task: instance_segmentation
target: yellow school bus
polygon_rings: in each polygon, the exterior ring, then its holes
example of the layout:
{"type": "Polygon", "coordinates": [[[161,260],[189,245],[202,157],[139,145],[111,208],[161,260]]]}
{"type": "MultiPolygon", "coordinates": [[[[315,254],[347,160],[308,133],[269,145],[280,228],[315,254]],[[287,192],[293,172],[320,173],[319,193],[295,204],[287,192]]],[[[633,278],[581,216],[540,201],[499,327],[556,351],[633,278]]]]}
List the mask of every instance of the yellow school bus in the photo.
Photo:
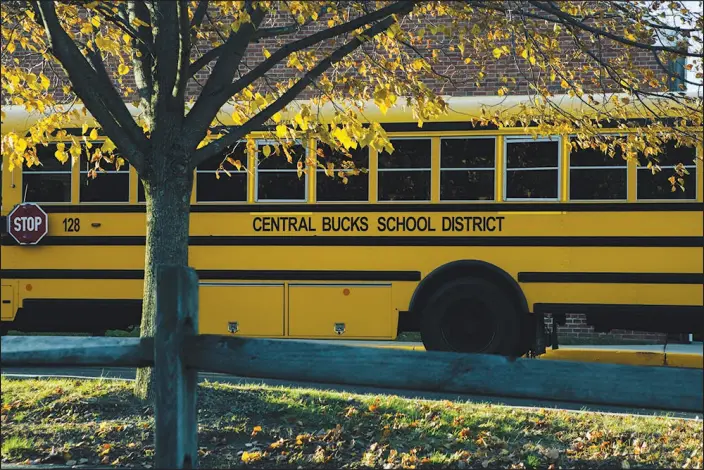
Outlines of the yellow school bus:
{"type": "MultiPolygon", "coordinates": [[[[278,158],[258,159],[267,137],[261,133],[255,153],[238,144],[226,152],[249,169],[216,178],[222,155],[196,169],[191,204],[190,264],[198,271],[200,282],[200,333],[256,337],[392,340],[402,331],[419,331],[426,349],[518,355],[545,348],[544,316],[549,313],[559,323],[568,313],[582,313],[599,332],[617,328],[691,334],[703,331],[703,203],[701,149],[670,146],[660,159],[664,171],[653,176],[648,168],[591,150],[573,149],[569,134],[532,138],[519,129],[482,128],[466,121],[466,114],[477,110],[478,98],[454,98],[449,115],[419,127],[403,108],[378,116],[393,141],[394,154],[364,149],[351,151],[356,165],[370,170],[343,183],[319,170],[298,176],[295,167],[278,158]],[[690,174],[683,191],[670,192],[668,162],[684,161],[690,174]]],[[[33,201],[48,214],[48,234],[36,245],[18,245],[3,222],[1,262],[3,330],[104,332],[139,325],[144,261],[145,209],[143,190],[133,167],[89,177],[86,160],[72,166],[58,164],[51,146],[40,150],[42,167],[11,171],[2,166],[2,215],[5,219],[17,204],[33,201]]],[[[19,130],[27,119],[20,111],[11,111],[2,127],[19,130]]],[[[316,142],[300,142],[297,155],[316,155],[319,146],[316,142]]],[[[321,146],[325,158],[339,162],[341,156],[321,146]]]]}

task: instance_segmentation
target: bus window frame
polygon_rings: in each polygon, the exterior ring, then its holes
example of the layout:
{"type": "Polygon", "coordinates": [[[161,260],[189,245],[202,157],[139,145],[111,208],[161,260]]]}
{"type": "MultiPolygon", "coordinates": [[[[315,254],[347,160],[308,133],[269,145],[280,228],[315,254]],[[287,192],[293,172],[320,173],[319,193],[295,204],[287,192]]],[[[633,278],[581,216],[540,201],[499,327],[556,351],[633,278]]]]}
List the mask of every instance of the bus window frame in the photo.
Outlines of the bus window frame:
{"type": "MultiPolygon", "coordinates": [[[[410,168],[388,169],[382,169],[379,164],[379,157],[383,150],[375,152],[376,164],[376,199],[375,203],[405,204],[424,203],[428,203],[432,202],[433,186],[432,155],[432,141],[434,136],[425,134],[422,136],[404,136],[396,137],[389,135],[389,141],[400,140],[428,140],[430,144],[430,152],[429,156],[430,166],[427,168],[410,168]],[[426,199],[400,200],[391,200],[381,199],[379,190],[380,184],[379,174],[386,171],[393,172],[409,171],[418,172],[427,171],[430,175],[430,182],[428,198],[426,199]]],[[[370,159],[371,161],[371,152],[370,159]]]]}
{"type": "MultiPolygon", "coordinates": [[[[197,166],[194,170],[194,180],[193,195],[194,203],[200,205],[211,205],[215,204],[224,205],[228,204],[237,205],[249,204],[248,197],[250,189],[251,180],[248,169],[249,165],[249,151],[246,147],[247,139],[243,139],[236,141],[236,144],[245,144],[245,158],[244,167],[246,178],[246,184],[245,199],[241,201],[237,200],[223,201],[202,201],[197,199],[198,175],[199,173],[204,174],[212,173],[214,175],[218,170],[199,170],[197,166]]],[[[242,170],[235,170],[236,173],[240,173],[242,170]]],[[[137,201],[142,204],[145,204],[145,201],[137,201]]],[[[229,178],[226,174],[224,177],[229,178]]]]}
{"type": "MultiPolygon", "coordinates": [[[[132,166],[126,159],[127,169],[123,171],[111,170],[104,170],[105,173],[110,174],[126,174],[128,181],[128,195],[127,200],[123,201],[81,201],[81,176],[89,173],[89,170],[82,170],[82,161],[79,161],[79,166],[77,174],[78,176],[77,180],[78,188],[78,200],[74,203],[84,205],[130,205],[131,203],[129,197],[131,189],[131,183],[130,173],[132,166]]],[[[106,141],[98,139],[94,141],[89,142],[93,146],[103,145],[106,141]]],[[[85,155],[81,154],[81,159],[85,155]]],[[[90,149],[86,149],[89,153],[90,149]]],[[[66,142],[70,144],[70,141],[66,142]]]]}
{"type": "Polygon", "coordinates": [[[560,202],[562,195],[562,157],[563,137],[562,135],[547,137],[540,137],[536,138],[521,136],[504,135],[503,148],[503,178],[502,191],[503,201],[510,202],[536,201],[541,202],[560,202]],[[552,198],[511,198],[507,197],[507,183],[509,171],[532,171],[537,171],[544,170],[557,171],[557,177],[556,182],[557,186],[556,197],[552,198]],[[533,143],[535,142],[553,142],[557,144],[557,167],[541,167],[522,169],[508,169],[508,145],[512,143],[533,143]]]}
{"type": "MultiPolygon", "coordinates": [[[[303,199],[263,199],[259,198],[259,175],[260,171],[266,173],[289,172],[296,173],[298,169],[265,169],[261,170],[259,167],[259,161],[257,157],[260,145],[281,145],[278,141],[270,139],[255,139],[255,145],[256,149],[254,157],[254,203],[309,203],[309,189],[310,179],[307,171],[304,171],[305,185],[303,199]]],[[[301,145],[305,150],[305,160],[309,159],[311,150],[309,145],[296,138],[295,145],[301,145]]]]}
{"type": "MultiPolygon", "coordinates": [[[[688,170],[695,178],[694,182],[695,186],[694,190],[694,194],[692,198],[679,199],[675,198],[671,199],[647,199],[639,198],[637,194],[639,174],[644,172],[643,170],[651,171],[645,166],[637,165],[635,174],[636,200],[635,202],[648,204],[649,203],[681,203],[698,202],[697,188],[699,183],[698,182],[700,175],[697,174],[698,169],[696,163],[691,165],[684,165],[684,168],[688,170]]],[[[696,158],[697,151],[695,147],[695,156],[696,158]]],[[[662,166],[660,171],[663,171],[662,166]]]]}
{"type": "Polygon", "coordinates": [[[497,159],[499,158],[498,151],[498,135],[461,135],[459,136],[439,136],[439,147],[438,151],[439,165],[439,174],[437,179],[439,187],[439,202],[444,204],[459,203],[475,203],[479,204],[486,203],[493,203],[497,202],[498,170],[497,159]],[[452,139],[492,139],[494,142],[494,168],[443,168],[442,163],[442,141],[452,139]],[[494,185],[492,193],[492,198],[483,200],[477,199],[442,199],[441,193],[442,185],[442,171],[470,171],[472,170],[479,171],[494,171],[494,185]]]}
{"type": "MultiPolygon", "coordinates": [[[[576,133],[565,136],[568,141],[567,143],[569,147],[567,163],[568,164],[567,171],[568,182],[567,189],[566,200],[572,202],[584,202],[588,203],[592,202],[596,203],[623,202],[629,202],[628,195],[631,188],[630,185],[630,179],[628,175],[628,161],[624,160],[623,166],[618,166],[610,167],[606,166],[578,167],[573,167],[571,159],[572,157],[571,140],[577,137],[576,133]],[[574,199],[570,198],[572,183],[571,173],[572,169],[579,171],[583,169],[593,169],[597,170],[608,169],[623,169],[626,173],[626,194],[624,198],[614,199],[574,199]]],[[[609,132],[608,137],[626,137],[622,134],[610,134],[609,132]]]]}
{"type": "MultiPolygon", "coordinates": [[[[74,201],[74,185],[76,184],[80,185],[80,174],[79,178],[75,178],[73,166],[71,161],[67,161],[66,163],[62,163],[69,169],[67,171],[45,170],[32,170],[28,172],[26,167],[23,163],[20,167],[20,191],[19,198],[21,203],[30,202],[42,205],[53,205],[80,204],[80,201],[74,201]],[[25,201],[25,173],[34,174],[68,174],[70,178],[69,183],[70,196],[68,201],[55,201],[51,202],[43,201],[25,201]],[[78,182],[74,181],[78,179],[78,182]]],[[[69,140],[50,140],[47,146],[54,145],[61,143],[68,144],[73,143],[69,140]]],[[[55,158],[52,154],[51,158],[55,158]]],[[[70,156],[68,160],[72,160],[70,156]]]]}

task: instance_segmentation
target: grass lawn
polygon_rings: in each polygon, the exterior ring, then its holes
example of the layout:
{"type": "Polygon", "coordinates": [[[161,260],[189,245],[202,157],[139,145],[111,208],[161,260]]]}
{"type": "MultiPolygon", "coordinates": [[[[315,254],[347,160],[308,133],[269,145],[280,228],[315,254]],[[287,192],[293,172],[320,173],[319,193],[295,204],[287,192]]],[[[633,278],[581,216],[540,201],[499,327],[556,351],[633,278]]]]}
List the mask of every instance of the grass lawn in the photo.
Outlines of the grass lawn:
{"type": "MultiPolygon", "coordinates": [[[[573,412],[520,410],[502,406],[443,401],[412,400],[383,395],[362,395],[299,389],[205,383],[199,387],[199,439],[200,467],[304,468],[317,467],[340,468],[417,468],[441,466],[456,468],[702,468],[702,422],[662,417],[637,417],[573,412]]],[[[153,411],[131,395],[131,382],[111,380],[15,380],[2,378],[2,461],[18,463],[35,461],[145,466],[153,464],[153,411]]]]}

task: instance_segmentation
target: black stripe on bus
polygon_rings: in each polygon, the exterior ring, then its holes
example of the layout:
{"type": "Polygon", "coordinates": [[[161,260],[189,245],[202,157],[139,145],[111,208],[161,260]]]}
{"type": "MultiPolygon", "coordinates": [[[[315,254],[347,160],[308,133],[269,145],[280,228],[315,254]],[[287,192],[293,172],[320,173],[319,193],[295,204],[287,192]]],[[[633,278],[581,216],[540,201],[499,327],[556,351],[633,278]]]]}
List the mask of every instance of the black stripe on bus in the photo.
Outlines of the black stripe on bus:
{"type": "MultiPolygon", "coordinates": [[[[559,247],[701,247],[704,243],[704,237],[564,237],[532,237],[498,236],[491,237],[453,236],[192,236],[189,240],[189,246],[373,246],[460,246],[465,247],[474,246],[559,247]]],[[[145,236],[47,236],[40,241],[38,246],[145,246],[145,236]]],[[[2,246],[18,245],[8,234],[4,234],[1,239],[2,246]]]]}
{"type": "Polygon", "coordinates": [[[606,304],[556,303],[535,303],[533,309],[536,314],[552,314],[552,317],[569,314],[581,314],[585,316],[586,324],[594,327],[596,332],[606,332],[615,329],[623,329],[664,333],[688,333],[700,331],[704,328],[704,306],[672,305],[606,304]]]}
{"type": "MultiPolygon", "coordinates": [[[[294,212],[328,212],[332,213],[363,212],[375,213],[380,212],[390,213],[401,212],[567,212],[667,212],[680,211],[700,212],[704,211],[704,203],[693,201],[690,202],[638,203],[488,203],[484,204],[472,203],[372,203],[336,204],[192,204],[189,211],[196,213],[211,213],[227,212],[238,213],[279,212],[283,215],[294,212]]],[[[82,204],[50,205],[41,206],[46,213],[69,213],[73,214],[90,213],[146,213],[146,205],[142,204],[125,205],[113,204],[82,204]]]]}
{"type": "MultiPolygon", "coordinates": [[[[196,270],[200,280],[264,280],[293,281],[418,281],[422,278],[420,271],[372,271],[298,270],[196,270]]],[[[126,269],[115,270],[105,269],[10,269],[0,271],[1,279],[143,279],[145,271],[126,269]]]]}
{"type": "Polygon", "coordinates": [[[695,314],[700,315],[704,314],[704,306],[662,305],[620,304],[594,304],[572,303],[535,303],[533,308],[534,313],[543,314],[588,314],[592,313],[605,314],[612,314],[616,315],[626,313],[631,313],[647,315],[660,315],[668,317],[678,314],[695,314]]]}
{"type": "Polygon", "coordinates": [[[630,273],[608,272],[519,272],[517,281],[525,283],[617,283],[640,284],[704,284],[704,274],[694,273],[630,273]]]}

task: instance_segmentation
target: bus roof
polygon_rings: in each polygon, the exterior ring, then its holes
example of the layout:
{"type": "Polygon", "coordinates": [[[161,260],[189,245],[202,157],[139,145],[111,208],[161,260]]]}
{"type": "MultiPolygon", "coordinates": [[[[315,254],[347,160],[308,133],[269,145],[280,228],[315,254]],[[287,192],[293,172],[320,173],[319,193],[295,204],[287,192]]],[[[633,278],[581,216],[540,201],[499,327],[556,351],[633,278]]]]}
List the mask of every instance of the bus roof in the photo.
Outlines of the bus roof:
{"type": "MultiPolygon", "coordinates": [[[[549,100],[562,110],[595,117],[602,116],[620,106],[627,111],[629,118],[642,118],[648,115],[646,106],[661,104],[658,110],[666,117],[681,117],[684,104],[678,105],[667,93],[645,99],[641,101],[623,93],[606,95],[591,95],[597,103],[593,108],[588,105],[580,98],[567,95],[555,95],[549,100]],[[628,105],[623,104],[623,98],[628,99],[628,105]],[[614,100],[619,100],[621,105],[614,104],[614,100]]],[[[523,106],[528,106],[534,97],[523,95],[514,96],[441,96],[448,105],[448,111],[431,122],[459,122],[468,121],[472,118],[481,118],[482,107],[491,117],[497,110],[507,117],[521,115],[523,106]]],[[[398,97],[396,104],[383,113],[373,101],[363,102],[363,116],[355,106],[350,106],[349,112],[355,112],[363,122],[395,123],[400,122],[415,122],[406,97],[398,97]]],[[[51,114],[36,112],[29,113],[20,105],[3,106],[2,133],[26,130],[44,115],[51,114]]],[[[284,119],[293,115],[300,109],[299,105],[308,104],[313,112],[319,115],[324,122],[331,119],[334,114],[335,106],[329,102],[320,107],[309,100],[297,100],[288,105],[288,111],[282,113],[284,119]]],[[[233,106],[228,104],[219,111],[218,119],[222,125],[234,125],[231,117],[233,106]]],[[[93,126],[97,125],[90,114],[86,109],[86,118],[70,123],[68,127],[81,127],[84,123],[93,126]]],[[[125,104],[133,116],[139,116],[143,111],[131,104],[125,104]]],[[[677,94],[690,99],[703,99],[694,92],[677,94]]],[[[82,106],[73,106],[80,111],[84,111],[82,106]]]]}

